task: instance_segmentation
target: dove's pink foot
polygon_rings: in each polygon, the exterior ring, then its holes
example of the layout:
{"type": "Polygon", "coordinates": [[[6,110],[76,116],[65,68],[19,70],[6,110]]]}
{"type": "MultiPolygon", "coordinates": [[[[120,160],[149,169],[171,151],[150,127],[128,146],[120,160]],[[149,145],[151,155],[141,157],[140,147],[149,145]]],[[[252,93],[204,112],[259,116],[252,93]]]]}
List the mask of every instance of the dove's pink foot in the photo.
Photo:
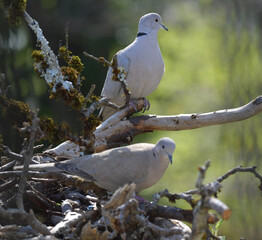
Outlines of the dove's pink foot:
{"type": "Polygon", "coordinates": [[[130,100],[129,104],[133,107],[136,112],[137,112],[137,109],[136,105],[137,105],[135,101],[136,100],[130,100]]]}
{"type": "Polygon", "coordinates": [[[143,112],[144,114],[145,111],[150,109],[150,103],[146,98],[142,98],[144,99],[144,105],[142,113],[143,112]]]}
{"type": "MultiPolygon", "coordinates": [[[[143,114],[145,111],[150,109],[150,103],[146,98],[142,98],[144,101],[144,105],[142,109],[143,114]]],[[[130,103],[129,104],[133,107],[136,112],[137,112],[137,104],[135,100],[130,100],[130,103]]]]}

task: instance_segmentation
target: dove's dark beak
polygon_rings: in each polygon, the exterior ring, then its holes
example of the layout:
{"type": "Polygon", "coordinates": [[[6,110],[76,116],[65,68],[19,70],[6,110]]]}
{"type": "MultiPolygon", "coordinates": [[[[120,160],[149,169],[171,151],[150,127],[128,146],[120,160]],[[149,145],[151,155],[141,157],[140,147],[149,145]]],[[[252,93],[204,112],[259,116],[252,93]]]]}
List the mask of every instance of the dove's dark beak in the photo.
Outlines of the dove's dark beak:
{"type": "Polygon", "coordinates": [[[163,24],[161,24],[161,25],[164,30],[168,31],[168,28],[163,24]]]}
{"type": "Polygon", "coordinates": [[[170,163],[172,164],[173,161],[172,156],[173,155],[168,155],[170,163]]]}

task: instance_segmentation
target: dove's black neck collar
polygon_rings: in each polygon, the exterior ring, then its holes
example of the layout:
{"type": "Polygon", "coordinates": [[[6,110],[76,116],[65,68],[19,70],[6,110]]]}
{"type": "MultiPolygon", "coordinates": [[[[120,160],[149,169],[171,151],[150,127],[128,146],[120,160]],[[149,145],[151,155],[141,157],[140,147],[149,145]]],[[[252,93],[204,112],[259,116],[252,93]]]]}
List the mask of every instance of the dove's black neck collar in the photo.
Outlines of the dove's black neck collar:
{"type": "Polygon", "coordinates": [[[137,35],[137,37],[140,37],[146,35],[148,34],[144,32],[138,32],[137,35]]]}

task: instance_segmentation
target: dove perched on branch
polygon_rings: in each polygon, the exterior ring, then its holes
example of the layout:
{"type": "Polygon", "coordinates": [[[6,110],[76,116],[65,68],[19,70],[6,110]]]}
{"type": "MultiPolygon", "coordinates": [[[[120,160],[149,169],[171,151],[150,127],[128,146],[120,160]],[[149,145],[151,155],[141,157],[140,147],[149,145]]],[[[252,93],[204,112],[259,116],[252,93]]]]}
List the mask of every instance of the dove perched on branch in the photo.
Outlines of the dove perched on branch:
{"type": "MultiPolygon", "coordinates": [[[[126,74],[126,81],[128,89],[131,91],[131,99],[145,98],[155,90],[159,84],[165,70],[164,63],[158,43],[157,36],[158,31],[162,28],[168,30],[163,24],[160,15],[156,13],[150,13],[141,17],[139,23],[137,37],[130,45],[116,53],[118,67],[123,68],[126,74]]],[[[107,97],[109,101],[118,105],[122,105],[125,103],[125,99],[121,85],[119,82],[112,80],[113,72],[111,65],[108,70],[105,82],[101,94],[102,97],[107,97]]],[[[108,107],[102,107],[100,113],[105,121],[118,110],[108,107]]],[[[146,99],[145,109],[149,109],[150,105],[146,99]]]]}
{"type": "MultiPolygon", "coordinates": [[[[63,171],[83,178],[92,181],[100,187],[107,190],[114,191],[120,187],[128,183],[136,183],[136,192],[138,192],[153,185],[158,182],[165,172],[169,164],[172,163],[172,156],[176,146],[173,140],[169,138],[162,138],[156,144],[140,143],[108,150],[90,155],[86,155],[81,157],[56,163],[35,164],[28,166],[31,170],[59,172],[63,171]]],[[[15,169],[19,169],[19,167],[15,167],[15,169]]]]}

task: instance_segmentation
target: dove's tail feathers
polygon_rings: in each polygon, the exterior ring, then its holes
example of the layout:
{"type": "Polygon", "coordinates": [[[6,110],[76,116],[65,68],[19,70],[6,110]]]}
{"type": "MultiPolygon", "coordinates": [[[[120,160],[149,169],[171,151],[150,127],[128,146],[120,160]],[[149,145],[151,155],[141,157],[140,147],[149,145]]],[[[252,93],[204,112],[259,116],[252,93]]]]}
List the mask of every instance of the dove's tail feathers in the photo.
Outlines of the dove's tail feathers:
{"type": "MultiPolygon", "coordinates": [[[[47,163],[43,164],[33,164],[29,165],[29,169],[32,170],[38,171],[55,172],[61,172],[62,170],[56,167],[55,168],[55,163],[47,163]]],[[[14,170],[19,170],[23,169],[23,165],[21,166],[16,166],[15,165],[14,170]]]]}
{"type": "MultiPolygon", "coordinates": [[[[73,175],[76,175],[90,181],[94,181],[94,179],[92,176],[78,168],[76,162],[73,160],[67,160],[65,161],[53,163],[37,164],[33,164],[29,165],[29,169],[35,171],[55,172],[66,172],[73,175]]],[[[23,165],[19,166],[15,166],[14,169],[15,170],[21,170],[23,169],[23,165]]]]}
{"type": "Polygon", "coordinates": [[[71,161],[70,162],[68,161],[69,162],[60,163],[56,163],[55,166],[56,167],[60,169],[60,170],[68,173],[74,175],[76,175],[90,181],[95,181],[95,179],[90,175],[86,172],[85,173],[84,169],[80,169],[79,170],[78,165],[71,161]]]}
{"type": "Polygon", "coordinates": [[[62,162],[60,163],[55,163],[55,167],[61,170],[62,171],[67,172],[73,174],[77,174],[78,172],[77,164],[76,164],[72,162],[66,162],[68,163],[64,162],[64,163],[62,162]]]}

